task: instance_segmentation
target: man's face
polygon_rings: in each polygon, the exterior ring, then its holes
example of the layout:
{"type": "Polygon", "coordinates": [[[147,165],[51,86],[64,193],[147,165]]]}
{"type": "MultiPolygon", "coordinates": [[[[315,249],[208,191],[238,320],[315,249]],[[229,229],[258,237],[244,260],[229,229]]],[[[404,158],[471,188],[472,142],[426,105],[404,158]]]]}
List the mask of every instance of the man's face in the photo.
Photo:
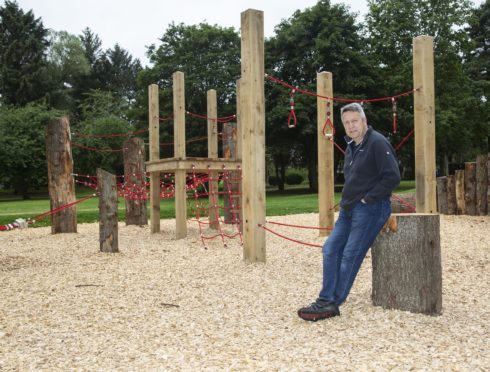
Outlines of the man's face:
{"type": "Polygon", "coordinates": [[[362,118],[360,112],[349,111],[345,111],[342,115],[342,120],[346,134],[351,138],[358,144],[363,138],[367,130],[367,122],[366,118],[362,118]]]}

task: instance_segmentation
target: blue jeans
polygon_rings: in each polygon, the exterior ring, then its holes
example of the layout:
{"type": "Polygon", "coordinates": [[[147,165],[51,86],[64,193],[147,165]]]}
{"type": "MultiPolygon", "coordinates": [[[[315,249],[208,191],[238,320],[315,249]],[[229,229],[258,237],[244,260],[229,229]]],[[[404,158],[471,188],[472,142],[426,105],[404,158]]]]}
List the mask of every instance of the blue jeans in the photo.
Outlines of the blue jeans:
{"type": "Polygon", "coordinates": [[[346,300],[364,257],[381,229],[391,214],[391,204],[388,197],[380,201],[370,204],[359,202],[350,210],[341,209],[333,231],[326,241],[322,249],[323,255],[323,285],[319,296],[321,299],[333,301],[339,306],[346,300]]]}

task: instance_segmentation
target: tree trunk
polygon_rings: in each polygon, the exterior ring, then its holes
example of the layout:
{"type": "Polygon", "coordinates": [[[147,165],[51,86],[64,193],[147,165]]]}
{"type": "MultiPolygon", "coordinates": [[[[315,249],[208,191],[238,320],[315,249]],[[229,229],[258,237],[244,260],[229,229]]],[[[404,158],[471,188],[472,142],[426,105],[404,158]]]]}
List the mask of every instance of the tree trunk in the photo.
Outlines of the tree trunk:
{"type": "MultiPolygon", "coordinates": [[[[67,205],[76,201],[75,188],[73,176],[73,159],[71,149],[71,139],[69,119],[66,117],[62,117],[49,123],[46,128],[46,154],[48,169],[48,184],[50,199],[50,206],[51,210],[67,205]]],[[[77,224],[76,207],[72,206],[59,212],[52,214],[52,225],[51,230],[53,234],[60,233],[70,233],[77,232],[77,224]]]]}
{"type": "Polygon", "coordinates": [[[143,140],[139,138],[130,138],[125,142],[123,146],[125,184],[125,196],[126,216],[125,214],[126,225],[136,225],[140,226],[148,224],[147,209],[147,202],[145,164],[145,149],[143,140]]]}
{"type": "Polygon", "coordinates": [[[488,173],[487,162],[490,156],[486,154],[477,156],[476,167],[476,213],[479,215],[487,215],[488,204],[487,203],[488,178],[489,177],[488,173]]]}
{"type": "Polygon", "coordinates": [[[464,181],[465,195],[465,206],[466,214],[474,216],[476,213],[476,162],[465,162],[465,177],[464,181]]]}
{"type": "Polygon", "coordinates": [[[437,198],[438,212],[442,214],[448,214],[447,192],[447,177],[438,177],[437,180],[437,198]]]}
{"type": "Polygon", "coordinates": [[[386,308],[436,315],[441,314],[442,304],[442,280],[440,238],[440,221],[439,214],[394,214],[397,224],[397,231],[381,232],[372,247],[372,297],[374,305],[386,308]]]}
{"type": "Polygon", "coordinates": [[[115,175],[113,175],[99,168],[97,171],[97,188],[99,191],[99,211],[100,215],[99,230],[100,252],[118,252],[118,220],[117,197],[117,188],[115,175]]]}

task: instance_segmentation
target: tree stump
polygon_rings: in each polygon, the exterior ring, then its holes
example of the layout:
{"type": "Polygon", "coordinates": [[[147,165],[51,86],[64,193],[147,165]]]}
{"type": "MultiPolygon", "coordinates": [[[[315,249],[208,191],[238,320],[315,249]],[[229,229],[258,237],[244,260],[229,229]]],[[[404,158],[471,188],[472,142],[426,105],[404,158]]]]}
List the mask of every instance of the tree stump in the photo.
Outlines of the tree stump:
{"type": "Polygon", "coordinates": [[[447,177],[443,176],[445,177],[438,177],[437,180],[437,198],[438,212],[442,214],[448,214],[448,202],[447,197],[448,185],[448,181],[447,177]]]}
{"type": "Polygon", "coordinates": [[[140,226],[148,224],[147,209],[147,205],[145,163],[145,149],[143,140],[139,138],[130,138],[123,145],[125,183],[125,199],[126,213],[125,215],[126,225],[136,225],[140,226]]]}
{"type": "Polygon", "coordinates": [[[413,214],[396,214],[392,215],[397,221],[397,231],[381,232],[372,247],[372,299],[375,306],[433,315],[441,315],[442,301],[442,278],[440,240],[440,214],[428,214],[417,213],[413,214]]]}
{"type": "Polygon", "coordinates": [[[100,252],[118,252],[118,220],[117,197],[117,187],[115,174],[113,175],[99,168],[97,171],[97,188],[99,192],[99,212],[100,214],[99,229],[100,252]]]}
{"type": "Polygon", "coordinates": [[[466,214],[465,199],[465,170],[455,170],[455,188],[456,210],[456,214],[461,215],[466,214]]]}
{"type": "Polygon", "coordinates": [[[455,215],[456,213],[456,203],[455,182],[455,177],[454,175],[451,175],[447,176],[447,214],[451,215],[455,215]]]}
{"type": "MultiPolygon", "coordinates": [[[[66,117],[62,117],[49,123],[46,128],[46,135],[45,137],[48,174],[48,186],[50,198],[50,206],[51,210],[64,206],[76,201],[75,188],[73,176],[73,160],[71,148],[71,139],[69,119],[66,117]]],[[[52,223],[51,230],[53,234],[60,233],[70,233],[77,232],[77,224],[76,207],[73,206],[52,215],[52,223]]]]}

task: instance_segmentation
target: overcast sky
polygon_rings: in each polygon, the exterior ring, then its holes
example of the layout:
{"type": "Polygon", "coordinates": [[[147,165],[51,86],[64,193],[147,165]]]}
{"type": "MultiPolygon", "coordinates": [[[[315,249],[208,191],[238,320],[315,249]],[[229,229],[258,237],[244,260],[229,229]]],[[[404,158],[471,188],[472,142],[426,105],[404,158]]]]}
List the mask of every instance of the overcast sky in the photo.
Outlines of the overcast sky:
{"type": "MultiPolygon", "coordinates": [[[[103,49],[112,48],[116,42],[123,48],[129,51],[134,58],[139,58],[143,65],[147,64],[146,51],[146,46],[153,44],[159,44],[159,39],[165,32],[168,25],[172,22],[190,25],[205,22],[225,27],[234,27],[237,31],[240,26],[240,13],[250,8],[264,11],[264,25],[266,37],[272,36],[274,27],[279,24],[282,19],[287,19],[298,9],[302,10],[317,3],[318,0],[154,0],[124,1],[120,0],[17,0],[18,5],[25,11],[33,10],[34,15],[41,18],[45,27],[58,31],[65,31],[77,35],[81,34],[82,30],[88,27],[99,36],[103,43],[103,49]]],[[[367,11],[367,2],[363,0],[333,0],[332,3],[344,3],[350,6],[352,11],[362,14],[367,11]]],[[[5,0],[0,0],[0,4],[4,4],[5,0]]]]}

